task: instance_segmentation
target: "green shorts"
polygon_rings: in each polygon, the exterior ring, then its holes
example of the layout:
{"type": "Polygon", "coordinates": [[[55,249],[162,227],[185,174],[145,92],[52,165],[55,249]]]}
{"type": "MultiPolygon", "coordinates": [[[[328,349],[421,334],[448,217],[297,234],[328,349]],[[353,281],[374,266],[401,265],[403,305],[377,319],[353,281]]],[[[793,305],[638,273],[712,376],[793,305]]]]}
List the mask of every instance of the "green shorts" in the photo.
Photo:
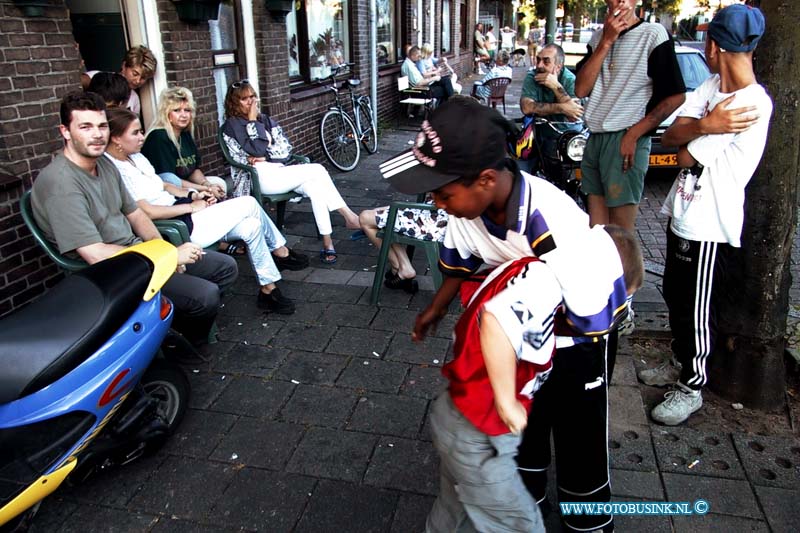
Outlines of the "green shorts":
{"type": "Polygon", "coordinates": [[[584,193],[604,196],[607,207],[618,207],[631,204],[638,204],[642,196],[645,175],[648,169],[651,141],[648,135],[641,137],[637,142],[632,169],[622,172],[622,158],[620,152],[620,142],[627,129],[618,132],[604,133],[592,133],[589,137],[583,156],[581,167],[582,177],[581,187],[584,193]]]}

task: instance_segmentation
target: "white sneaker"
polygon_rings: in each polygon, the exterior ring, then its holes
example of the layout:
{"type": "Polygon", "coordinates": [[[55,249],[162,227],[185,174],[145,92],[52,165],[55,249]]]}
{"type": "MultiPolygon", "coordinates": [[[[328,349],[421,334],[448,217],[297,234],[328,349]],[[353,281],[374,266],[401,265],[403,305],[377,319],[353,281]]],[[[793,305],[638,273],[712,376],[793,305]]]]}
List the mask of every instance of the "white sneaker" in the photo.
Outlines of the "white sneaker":
{"type": "Polygon", "coordinates": [[[677,382],[675,388],[665,394],[665,400],[654,408],[651,413],[653,420],[659,423],[666,425],[673,426],[681,423],[688,419],[691,414],[699,410],[703,405],[701,392],[692,390],[677,382]]]}
{"type": "Polygon", "coordinates": [[[676,383],[679,379],[682,366],[673,356],[655,367],[641,370],[637,372],[637,378],[643,383],[650,386],[664,387],[676,383]]]}
{"type": "Polygon", "coordinates": [[[625,336],[629,335],[634,331],[635,327],[634,319],[635,315],[633,308],[629,305],[629,311],[627,316],[622,322],[618,328],[618,336],[625,336]]]}

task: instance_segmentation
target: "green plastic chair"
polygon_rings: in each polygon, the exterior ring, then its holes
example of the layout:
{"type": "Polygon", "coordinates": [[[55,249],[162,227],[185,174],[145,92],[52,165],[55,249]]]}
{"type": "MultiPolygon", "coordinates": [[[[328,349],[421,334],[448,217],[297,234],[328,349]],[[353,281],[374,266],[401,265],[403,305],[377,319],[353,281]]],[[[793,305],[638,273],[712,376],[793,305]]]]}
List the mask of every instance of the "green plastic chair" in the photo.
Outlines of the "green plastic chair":
{"type": "MultiPolygon", "coordinates": [[[[33,217],[30,197],[32,192],[29,190],[24,192],[20,200],[20,209],[23,220],[37,243],[58,267],[69,273],[78,271],[89,266],[86,262],[80,259],[72,259],[62,255],[56,246],[47,239],[33,217]]],[[[189,241],[189,233],[186,224],[179,220],[160,220],[153,222],[164,239],[175,246],[179,246],[184,243],[189,241]]],[[[217,327],[216,322],[211,327],[208,338],[208,344],[216,344],[217,327]]]]}
{"type": "MultiPolygon", "coordinates": [[[[217,136],[219,145],[222,151],[225,161],[232,167],[244,170],[249,174],[251,183],[251,195],[265,205],[272,203],[276,205],[276,225],[281,231],[284,227],[286,201],[298,198],[303,198],[303,196],[293,191],[277,194],[263,194],[260,187],[257,170],[252,166],[240,163],[234,160],[225,142],[222,129],[220,128],[217,136]]],[[[310,158],[300,155],[292,155],[288,164],[305,164],[311,162],[310,158]]]]}
{"type": "Polygon", "coordinates": [[[372,305],[377,304],[382,290],[385,272],[388,266],[388,255],[392,244],[405,244],[410,246],[424,248],[436,291],[442,284],[442,275],[438,267],[439,259],[439,243],[435,241],[426,241],[403,235],[393,231],[399,210],[411,208],[432,211],[436,211],[436,207],[432,204],[413,202],[393,202],[390,206],[384,230],[378,234],[382,239],[378,262],[372,287],[370,301],[372,305]]]}
{"type": "MultiPolygon", "coordinates": [[[[23,220],[38,244],[58,267],[68,272],[75,272],[88,266],[86,262],[80,259],[72,259],[61,254],[56,245],[50,242],[38,226],[33,216],[31,204],[31,191],[25,191],[20,201],[20,209],[23,220]]],[[[177,247],[190,240],[187,226],[181,220],[157,220],[154,224],[164,239],[177,247]]]]}

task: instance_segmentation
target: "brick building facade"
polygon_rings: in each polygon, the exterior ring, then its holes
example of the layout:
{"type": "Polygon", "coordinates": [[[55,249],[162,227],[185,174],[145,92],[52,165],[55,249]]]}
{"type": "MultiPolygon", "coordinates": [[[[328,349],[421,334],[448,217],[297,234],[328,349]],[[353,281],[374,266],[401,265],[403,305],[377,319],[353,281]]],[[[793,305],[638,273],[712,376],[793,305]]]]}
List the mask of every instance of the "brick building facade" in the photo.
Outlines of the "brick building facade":
{"type": "MultiPolygon", "coordinates": [[[[19,198],[30,188],[38,173],[62,146],[58,128],[59,99],[65,94],[80,87],[80,74],[84,68],[69,7],[81,5],[70,0],[41,0],[44,6],[35,17],[13,0],[0,0],[0,201],[0,316],[36,297],[61,278],[56,266],[38,248],[19,215],[19,198]]],[[[122,5],[122,13],[116,15],[124,24],[125,46],[143,44],[152,49],[160,62],[156,78],[141,95],[145,125],[152,121],[158,92],[166,86],[181,85],[191,89],[196,99],[195,138],[203,159],[203,170],[209,174],[227,175],[216,141],[219,117],[220,80],[215,78],[215,49],[208,23],[180,21],[174,0],[109,0],[110,4],[122,5]]],[[[238,47],[233,52],[235,66],[227,67],[241,77],[257,78],[261,105],[284,126],[297,151],[324,162],[318,139],[318,125],[331,100],[330,93],[317,81],[290,76],[287,49],[287,21],[268,12],[264,0],[223,0],[235,15],[238,47]]],[[[384,0],[392,9],[391,26],[395,50],[402,50],[403,44],[433,41],[437,51],[442,50],[443,3],[449,11],[449,41],[445,47],[450,63],[460,76],[472,67],[472,29],[475,23],[475,0],[384,0]]],[[[346,11],[348,61],[354,63],[353,73],[362,80],[361,92],[370,94],[369,0],[326,0],[346,11]]],[[[379,123],[393,120],[398,112],[396,83],[403,54],[395,52],[393,60],[379,67],[377,84],[379,123]]],[[[297,8],[319,0],[301,0],[294,3],[297,8]]],[[[110,18],[102,12],[97,20],[110,18]]]]}

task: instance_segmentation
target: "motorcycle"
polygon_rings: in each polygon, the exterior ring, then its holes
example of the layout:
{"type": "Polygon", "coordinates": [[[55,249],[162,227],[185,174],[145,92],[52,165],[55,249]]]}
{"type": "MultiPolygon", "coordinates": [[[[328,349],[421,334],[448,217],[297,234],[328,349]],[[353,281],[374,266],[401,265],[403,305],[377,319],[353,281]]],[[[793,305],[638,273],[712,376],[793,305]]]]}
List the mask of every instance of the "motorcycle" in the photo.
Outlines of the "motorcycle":
{"type": "Polygon", "coordinates": [[[71,275],[38,300],[0,320],[0,446],[0,530],[26,530],[42,500],[65,482],[81,482],[94,473],[127,463],[158,449],[181,421],[189,404],[189,382],[179,367],[157,355],[173,318],[173,305],[159,290],[175,271],[178,251],[166,241],[154,240],[128,248],[113,257],[71,275]]]}
{"type": "Polygon", "coordinates": [[[583,210],[587,212],[586,194],[581,191],[581,163],[585,146],[589,135],[588,129],[582,121],[572,122],[552,121],[545,117],[533,116],[525,116],[522,120],[521,130],[511,151],[520,162],[520,167],[532,174],[537,174],[566,192],[583,210]]]}

